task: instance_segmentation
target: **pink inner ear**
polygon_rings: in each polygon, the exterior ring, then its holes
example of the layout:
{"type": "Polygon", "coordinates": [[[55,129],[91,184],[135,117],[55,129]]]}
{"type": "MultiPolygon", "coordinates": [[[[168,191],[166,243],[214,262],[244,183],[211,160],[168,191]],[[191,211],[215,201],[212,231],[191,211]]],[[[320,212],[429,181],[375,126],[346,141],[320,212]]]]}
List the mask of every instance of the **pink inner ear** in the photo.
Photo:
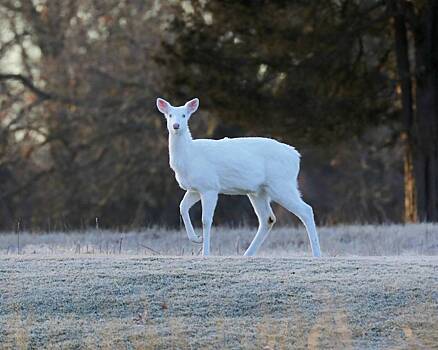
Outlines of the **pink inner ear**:
{"type": "Polygon", "coordinates": [[[190,111],[192,111],[196,109],[197,107],[197,102],[196,100],[192,100],[194,101],[190,101],[188,104],[188,107],[190,111]]]}
{"type": "Polygon", "coordinates": [[[162,110],[167,112],[167,103],[164,101],[160,99],[158,101],[159,108],[162,110]]]}

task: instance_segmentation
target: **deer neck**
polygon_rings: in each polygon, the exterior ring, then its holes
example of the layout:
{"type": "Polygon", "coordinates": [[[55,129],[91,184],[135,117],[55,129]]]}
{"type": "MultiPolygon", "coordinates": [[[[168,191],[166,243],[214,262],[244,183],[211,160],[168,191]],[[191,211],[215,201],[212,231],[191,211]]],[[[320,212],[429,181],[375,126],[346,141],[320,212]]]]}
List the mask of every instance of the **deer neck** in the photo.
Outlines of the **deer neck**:
{"type": "Polygon", "coordinates": [[[170,165],[174,171],[183,171],[187,167],[187,163],[189,159],[190,155],[190,149],[192,145],[193,140],[190,132],[188,128],[187,130],[179,134],[169,133],[169,153],[170,165]]]}

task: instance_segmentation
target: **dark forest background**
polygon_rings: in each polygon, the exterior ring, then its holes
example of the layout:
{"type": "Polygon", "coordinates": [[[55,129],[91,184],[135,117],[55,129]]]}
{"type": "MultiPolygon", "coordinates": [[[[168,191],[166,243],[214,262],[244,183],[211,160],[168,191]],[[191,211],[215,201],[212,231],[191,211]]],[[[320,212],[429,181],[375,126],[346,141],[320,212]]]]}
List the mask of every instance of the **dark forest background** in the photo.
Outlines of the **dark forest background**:
{"type": "MultiPolygon", "coordinates": [[[[276,138],[295,146],[303,154],[300,180],[301,192],[313,207],[319,224],[438,221],[438,2],[432,0],[416,1],[393,0],[237,1],[200,0],[172,1],[146,0],[0,0],[0,230],[14,230],[18,224],[29,230],[57,230],[86,228],[94,225],[97,216],[102,227],[125,229],[156,225],[171,227],[180,226],[178,205],[183,193],[178,187],[168,164],[167,133],[163,118],[155,109],[155,99],[160,95],[176,105],[195,97],[200,97],[201,108],[191,120],[192,132],[195,138],[214,138],[256,135],[276,138]]],[[[220,198],[215,218],[216,224],[242,224],[256,222],[246,197],[220,198]]],[[[278,209],[280,224],[292,220],[278,209]]]]}

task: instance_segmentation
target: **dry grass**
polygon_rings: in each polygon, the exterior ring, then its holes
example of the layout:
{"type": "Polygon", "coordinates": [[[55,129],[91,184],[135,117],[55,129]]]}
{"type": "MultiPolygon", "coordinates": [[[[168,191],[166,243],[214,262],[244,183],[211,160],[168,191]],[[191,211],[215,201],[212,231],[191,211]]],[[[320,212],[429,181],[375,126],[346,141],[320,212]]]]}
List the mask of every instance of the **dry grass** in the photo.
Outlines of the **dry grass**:
{"type": "Polygon", "coordinates": [[[438,345],[438,257],[348,258],[256,258],[252,259],[232,258],[142,257],[85,255],[41,256],[4,256],[0,260],[0,345],[5,349],[47,348],[80,349],[198,349],[244,348],[249,349],[349,349],[431,349],[438,345]]]}
{"type": "MultiPolygon", "coordinates": [[[[27,254],[63,254],[67,253],[145,255],[193,256],[198,254],[200,246],[190,242],[183,230],[151,229],[137,232],[133,231],[129,232],[100,231],[92,230],[84,232],[74,232],[62,233],[58,232],[33,234],[26,232],[20,234],[20,252],[27,254]]],[[[411,225],[367,225],[324,227],[319,228],[322,251],[325,256],[388,256],[411,255],[438,255],[438,224],[415,224],[411,225]]],[[[291,227],[275,228],[259,251],[259,256],[291,257],[309,255],[310,251],[308,240],[303,226],[297,228],[291,227]]],[[[232,229],[220,227],[212,229],[212,254],[222,256],[242,255],[255,234],[256,228],[242,228],[232,229]]],[[[0,235],[0,254],[17,254],[17,233],[5,233],[0,235]]]]}
{"type": "MultiPolygon", "coordinates": [[[[425,255],[438,255],[438,225],[424,224],[404,226],[350,226],[320,229],[321,241],[326,257],[322,259],[308,259],[309,249],[303,229],[281,228],[273,232],[260,252],[264,257],[245,259],[238,257],[213,257],[206,259],[196,256],[200,246],[190,244],[182,231],[151,230],[123,233],[93,231],[64,234],[51,233],[39,235],[27,233],[20,234],[21,255],[17,255],[16,234],[0,235],[0,349],[168,349],[227,349],[438,349],[438,257],[425,255]]],[[[213,253],[217,255],[241,255],[250,241],[255,230],[216,228],[213,234],[213,253]]]]}

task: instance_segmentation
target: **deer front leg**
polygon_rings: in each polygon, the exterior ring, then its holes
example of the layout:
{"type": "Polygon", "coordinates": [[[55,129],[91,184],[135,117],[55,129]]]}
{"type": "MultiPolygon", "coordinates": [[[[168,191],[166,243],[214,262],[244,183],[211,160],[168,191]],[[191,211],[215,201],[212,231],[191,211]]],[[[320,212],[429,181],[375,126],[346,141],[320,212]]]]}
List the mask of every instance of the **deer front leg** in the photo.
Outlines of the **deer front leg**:
{"type": "Polygon", "coordinates": [[[202,243],[202,237],[198,237],[195,233],[191,221],[189,213],[190,208],[200,200],[201,198],[198,192],[191,191],[187,191],[184,196],[180,204],[180,211],[185,227],[189,240],[195,243],[202,243]]]}
{"type": "Polygon", "coordinates": [[[201,193],[202,213],[203,238],[203,255],[206,256],[210,255],[210,233],[213,220],[213,217],[218,198],[218,193],[213,191],[208,191],[210,192],[201,193]]]}

